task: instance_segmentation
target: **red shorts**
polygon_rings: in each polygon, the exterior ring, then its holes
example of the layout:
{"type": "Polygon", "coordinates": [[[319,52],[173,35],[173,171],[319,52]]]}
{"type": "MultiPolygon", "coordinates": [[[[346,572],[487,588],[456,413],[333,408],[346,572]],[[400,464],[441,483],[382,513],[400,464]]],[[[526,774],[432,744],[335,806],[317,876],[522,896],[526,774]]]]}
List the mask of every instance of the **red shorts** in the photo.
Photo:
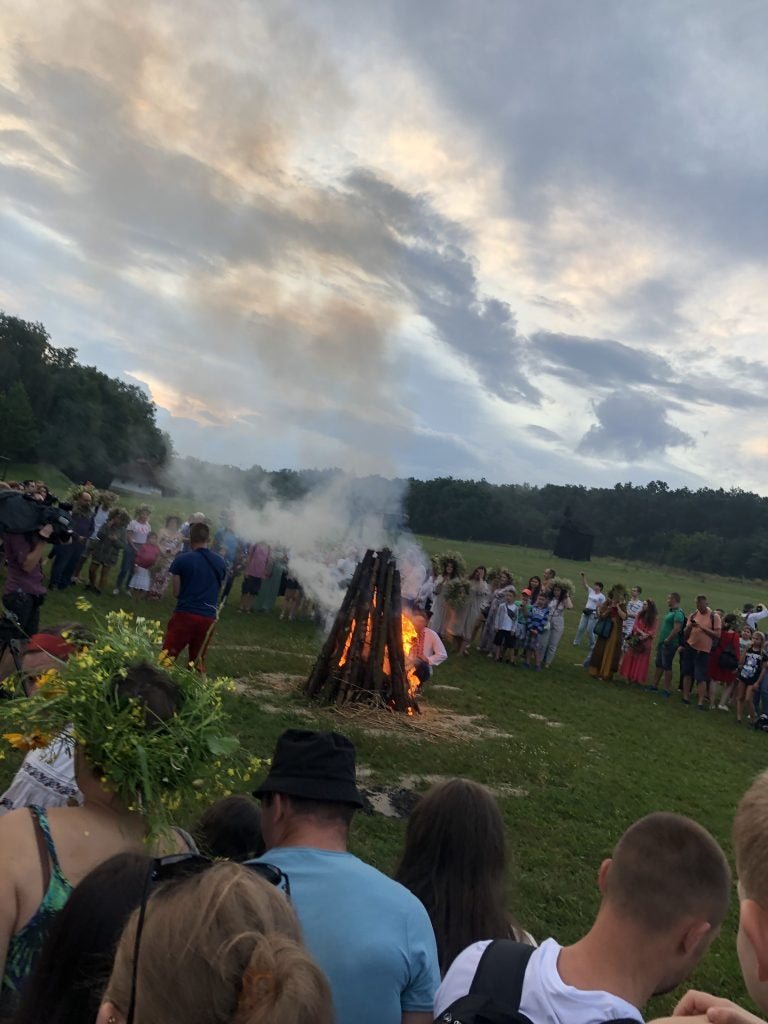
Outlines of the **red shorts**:
{"type": "Polygon", "coordinates": [[[196,664],[200,672],[205,672],[205,655],[214,631],[216,619],[192,613],[175,611],[172,615],[168,623],[163,643],[163,647],[174,660],[187,647],[189,654],[188,661],[196,664]]]}

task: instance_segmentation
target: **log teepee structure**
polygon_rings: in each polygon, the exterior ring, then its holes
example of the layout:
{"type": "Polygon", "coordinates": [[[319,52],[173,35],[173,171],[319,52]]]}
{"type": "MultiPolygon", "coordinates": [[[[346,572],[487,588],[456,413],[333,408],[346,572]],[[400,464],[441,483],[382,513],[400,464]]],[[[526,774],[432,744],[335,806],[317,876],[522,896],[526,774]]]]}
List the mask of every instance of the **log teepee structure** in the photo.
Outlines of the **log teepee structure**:
{"type": "Polygon", "coordinates": [[[305,686],[305,692],[310,697],[341,705],[351,702],[365,702],[412,714],[418,707],[415,696],[417,680],[409,678],[404,646],[404,627],[409,640],[415,633],[409,620],[402,616],[400,577],[392,551],[385,549],[378,552],[369,549],[356,569],[333,625],[305,686]]]}

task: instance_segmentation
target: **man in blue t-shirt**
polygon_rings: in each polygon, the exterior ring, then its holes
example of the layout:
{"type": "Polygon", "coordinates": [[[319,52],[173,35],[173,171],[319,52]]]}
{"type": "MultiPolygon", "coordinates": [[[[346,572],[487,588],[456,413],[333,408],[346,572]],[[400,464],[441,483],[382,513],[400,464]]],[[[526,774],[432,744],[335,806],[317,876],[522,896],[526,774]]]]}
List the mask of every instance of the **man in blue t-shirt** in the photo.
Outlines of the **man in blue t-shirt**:
{"type": "Polygon", "coordinates": [[[210,539],[210,529],[206,523],[192,523],[189,532],[190,550],[179,555],[172,562],[169,570],[171,577],[173,594],[177,601],[175,610],[169,621],[163,643],[164,649],[174,660],[187,647],[189,663],[195,665],[202,674],[205,670],[204,658],[214,630],[218,612],[219,596],[226,574],[226,567],[223,559],[218,555],[207,550],[210,539]]]}
{"type": "Polygon", "coordinates": [[[343,734],[289,729],[278,739],[269,774],[254,794],[262,803],[262,829],[267,851],[260,860],[280,867],[289,879],[292,904],[299,918],[305,944],[330,982],[338,1024],[431,1024],[433,1001],[440,979],[434,933],[425,908],[410,891],[346,851],[349,827],[354,812],[363,802],[355,782],[355,748],[343,734]]]}

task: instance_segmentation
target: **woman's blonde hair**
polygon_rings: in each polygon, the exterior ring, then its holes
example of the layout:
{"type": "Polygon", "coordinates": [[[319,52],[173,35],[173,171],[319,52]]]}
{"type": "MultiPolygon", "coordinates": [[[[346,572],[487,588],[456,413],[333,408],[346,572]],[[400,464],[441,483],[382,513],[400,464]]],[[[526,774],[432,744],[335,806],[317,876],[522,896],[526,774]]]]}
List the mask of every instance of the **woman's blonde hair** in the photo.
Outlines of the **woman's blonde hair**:
{"type": "MultiPolygon", "coordinates": [[[[148,903],[140,943],[135,1006],[135,1024],[332,1024],[334,1018],[328,981],[302,945],[298,921],[285,895],[246,867],[223,861],[183,881],[168,883],[156,892],[148,903]]],[[[126,1014],[130,1000],[132,964],[138,911],[131,916],[118,945],[112,974],[104,998],[126,1014]]]]}

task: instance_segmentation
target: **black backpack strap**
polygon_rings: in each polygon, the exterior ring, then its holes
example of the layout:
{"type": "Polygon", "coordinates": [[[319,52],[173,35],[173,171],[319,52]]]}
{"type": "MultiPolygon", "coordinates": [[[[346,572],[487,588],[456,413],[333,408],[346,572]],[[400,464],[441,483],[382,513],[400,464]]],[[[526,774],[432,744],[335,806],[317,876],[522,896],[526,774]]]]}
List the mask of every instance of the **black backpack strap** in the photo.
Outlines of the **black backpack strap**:
{"type": "Polygon", "coordinates": [[[519,1011],[526,968],[536,947],[506,939],[492,941],[483,952],[470,988],[470,994],[492,995],[495,1002],[502,1004],[511,1011],[519,1011]]]}

